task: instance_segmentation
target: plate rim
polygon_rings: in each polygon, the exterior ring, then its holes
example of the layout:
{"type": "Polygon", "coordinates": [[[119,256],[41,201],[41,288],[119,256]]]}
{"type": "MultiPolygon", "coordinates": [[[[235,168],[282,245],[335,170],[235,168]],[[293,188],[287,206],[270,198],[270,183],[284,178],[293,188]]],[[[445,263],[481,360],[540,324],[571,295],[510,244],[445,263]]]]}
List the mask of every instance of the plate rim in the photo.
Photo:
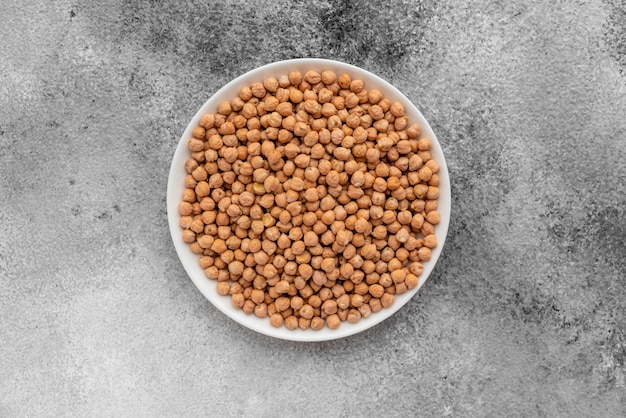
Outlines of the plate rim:
{"type": "MultiPolygon", "coordinates": [[[[441,145],[430,125],[417,106],[397,88],[380,76],[362,68],[340,61],[321,58],[297,58],[272,62],[250,70],[238,76],[213,93],[202,105],[188,123],[178,141],[171,161],[166,192],[166,205],[169,231],[179,260],[188,276],[196,287],[211,304],[224,314],[244,327],[267,336],[284,340],[303,342],[315,342],[335,340],[357,334],[373,327],[394,315],[417,295],[432,273],[440,257],[446,242],[451,214],[451,194],[449,173],[441,145]],[[229,298],[210,291],[209,286],[215,287],[216,281],[207,279],[198,262],[199,255],[192,253],[188,244],[183,242],[179,219],[178,206],[181,196],[173,195],[178,191],[182,192],[184,182],[177,183],[181,176],[183,180],[187,174],[184,168],[184,161],[190,157],[183,154],[188,151],[186,143],[191,137],[191,131],[197,126],[200,119],[214,105],[222,100],[221,96],[234,89],[238,90],[240,86],[253,84],[245,80],[252,79],[261,82],[270,75],[277,77],[291,70],[321,70],[329,67],[337,72],[336,67],[352,75],[365,75],[375,81],[376,88],[382,91],[384,97],[391,97],[395,100],[401,99],[405,107],[405,112],[415,114],[419,120],[408,117],[411,122],[420,124],[422,135],[426,134],[432,142],[434,157],[439,164],[440,185],[446,187],[439,187],[438,208],[442,217],[440,223],[434,228],[439,244],[433,249],[431,260],[424,262],[424,269],[415,288],[397,296],[393,305],[353,324],[343,321],[339,329],[331,330],[326,327],[319,331],[298,329],[290,331],[284,327],[275,328],[270,325],[268,318],[262,319],[233,308],[229,298]],[[195,262],[195,267],[188,261],[191,255],[195,262]],[[279,70],[287,66],[290,70],[279,70]]],[[[368,80],[364,81],[368,90],[368,80]]]]}

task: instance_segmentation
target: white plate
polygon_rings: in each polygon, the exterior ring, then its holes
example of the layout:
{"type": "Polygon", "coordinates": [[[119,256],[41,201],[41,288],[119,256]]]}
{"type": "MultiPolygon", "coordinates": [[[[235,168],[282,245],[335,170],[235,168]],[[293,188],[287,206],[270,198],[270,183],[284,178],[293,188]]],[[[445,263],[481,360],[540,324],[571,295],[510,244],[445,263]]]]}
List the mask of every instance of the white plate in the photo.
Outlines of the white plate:
{"type": "Polygon", "coordinates": [[[441,253],[446,237],[449,224],[451,205],[449,174],[441,147],[428,123],[418,109],[397,89],[381,78],[363,69],[341,62],[322,59],[295,59],[272,63],[253,70],[235,79],[219,90],[203,105],[192,119],[182,135],[175,152],[169,174],[167,194],[167,208],[170,231],[177,253],[184,267],[194,284],[211,303],[230,318],[251,329],[266,335],[287,340],[300,341],[321,341],[341,338],[361,332],[379,323],[392,315],[404,306],[418,291],[424,284],[432,271],[441,253]],[[182,231],[179,225],[178,205],[181,200],[186,174],[184,163],[190,156],[186,142],[192,137],[191,132],[199,123],[201,116],[207,113],[215,113],[219,103],[237,96],[240,88],[263,80],[271,76],[278,77],[293,71],[299,71],[303,74],[309,70],[331,70],[340,75],[347,72],[354,79],[362,79],[367,90],[374,88],[380,90],[384,96],[392,101],[399,101],[403,104],[410,123],[420,123],[422,134],[432,140],[431,156],[440,164],[440,178],[438,206],[442,221],[434,229],[439,244],[433,249],[431,260],[423,263],[424,271],[419,277],[418,287],[397,296],[393,305],[353,324],[343,321],[338,329],[332,330],[326,327],[318,331],[310,330],[289,330],[284,327],[275,328],[270,325],[268,318],[262,319],[233,308],[230,297],[219,295],[216,290],[216,281],[207,279],[198,261],[199,256],[191,252],[189,245],[182,240],[182,231]]]}

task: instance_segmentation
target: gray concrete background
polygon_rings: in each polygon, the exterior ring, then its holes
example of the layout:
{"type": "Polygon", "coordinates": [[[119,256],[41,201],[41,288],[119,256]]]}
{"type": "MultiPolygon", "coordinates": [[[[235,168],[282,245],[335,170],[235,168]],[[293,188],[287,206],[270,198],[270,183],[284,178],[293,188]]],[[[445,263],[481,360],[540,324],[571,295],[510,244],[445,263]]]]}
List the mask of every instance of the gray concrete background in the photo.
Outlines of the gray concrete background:
{"type": "Polygon", "coordinates": [[[1,1],[0,10],[0,416],[468,416],[626,416],[626,222],[626,5],[619,1],[543,2],[341,2],[221,1],[207,4],[193,2],[85,1],[1,1]],[[431,123],[444,148],[452,180],[453,216],[444,254],[421,294],[392,318],[366,332],[340,341],[310,344],[284,342],[259,335],[234,323],[206,301],[187,277],[170,242],[165,209],[166,180],[175,145],[189,119],[212,93],[236,76],[265,63],[295,57],[325,57],[355,64],[383,76],[413,100],[431,123]]]}

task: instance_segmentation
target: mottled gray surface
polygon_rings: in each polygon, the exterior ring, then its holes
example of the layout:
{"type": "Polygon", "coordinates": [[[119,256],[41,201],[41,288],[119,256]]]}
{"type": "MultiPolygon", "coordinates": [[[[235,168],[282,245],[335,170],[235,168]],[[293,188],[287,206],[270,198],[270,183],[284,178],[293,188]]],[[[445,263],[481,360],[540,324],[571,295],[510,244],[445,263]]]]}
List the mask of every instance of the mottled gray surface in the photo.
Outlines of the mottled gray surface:
{"type": "Polygon", "coordinates": [[[626,197],[626,5],[618,0],[563,2],[434,2],[336,3],[329,2],[221,1],[206,5],[189,2],[4,1],[0,10],[0,416],[198,416],[202,415],[287,416],[626,416],[626,197]],[[269,61],[308,56],[344,60],[384,76],[418,105],[437,133],[446,154],[452,180],[453,216],[445,251],[429,281],[417,297],[391,319],[362,334],[329,343],[305,344],[274,340],[243,328],[216,310],[196,289],[179,263],[168,233],[165,206],[166,180],[175,145],[189,119],[212,93],[236,76],[269,61]]]}

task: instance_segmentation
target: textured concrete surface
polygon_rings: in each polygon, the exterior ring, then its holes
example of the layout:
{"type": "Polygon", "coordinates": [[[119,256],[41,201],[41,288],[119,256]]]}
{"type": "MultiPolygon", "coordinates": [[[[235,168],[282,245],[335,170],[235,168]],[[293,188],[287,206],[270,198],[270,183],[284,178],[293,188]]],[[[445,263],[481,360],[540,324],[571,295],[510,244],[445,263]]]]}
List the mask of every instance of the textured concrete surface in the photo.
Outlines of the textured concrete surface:
{"type": "Polygon", "coordinates": [[[511,416],[626,416],[626,6],[622,1],[531,2],[343,2],[221,1],[208,4],[193,2],[86,1],[24,2],[0,2],[0,354],[0,416],[511,416]],[[170,241],[165,212],[166,179],[176,142],[195,110],[225,82],[259,65],[281,59],[312,56],[339,59],[380,74],[406,93],[429,119],[445,150],[453,185],[453,218],[444,254],[420,296],[383,324],[351,338],[319,344],[299,344],[275,340],[244,329],[213,308],[187,278],[170,241]]]}

